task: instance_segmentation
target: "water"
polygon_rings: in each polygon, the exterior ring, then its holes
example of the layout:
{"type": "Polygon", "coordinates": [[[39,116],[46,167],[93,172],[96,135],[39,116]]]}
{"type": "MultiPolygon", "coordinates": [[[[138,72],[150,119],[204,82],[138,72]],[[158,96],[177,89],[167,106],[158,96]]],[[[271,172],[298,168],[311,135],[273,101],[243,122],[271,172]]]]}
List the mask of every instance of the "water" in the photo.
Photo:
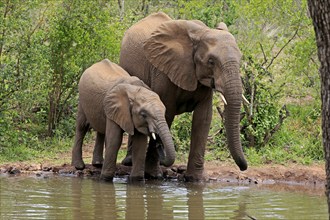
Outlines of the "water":
{"type": "Polygon", "coordinates": [[[175,182],[150,182],[138,185],[127,184],[125,179],[115,179],[113,184],[90,179],[82,178],[57,176],[45,177],[18,176],[14,177],[0,176],[0,219],[135,219],[265,219],[328,219],[326,199],[321,189],[316,190],[311,187],[307,188],[299,186],[287,186],[287,189],[275,188],[270,185],[266,186],[229,184],[218,183],[190,184],[175,182]]]}

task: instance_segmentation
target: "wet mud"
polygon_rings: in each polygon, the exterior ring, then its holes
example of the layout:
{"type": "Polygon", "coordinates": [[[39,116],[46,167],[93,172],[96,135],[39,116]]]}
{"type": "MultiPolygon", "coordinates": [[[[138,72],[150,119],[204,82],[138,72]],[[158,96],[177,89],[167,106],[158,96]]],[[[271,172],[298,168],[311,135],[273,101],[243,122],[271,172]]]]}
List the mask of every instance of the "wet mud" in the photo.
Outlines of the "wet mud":
{"type": "MultiPolygon", "coordinates": [[[[231,183],[273,185],[277,183],[296,186],[310,186],[323,188],[325,184],[325,176],[324,165],[320,164],[309,166],[295,165],[297,164],[287,165],[266,165],[258,167],[251,167],[246,171],[241,171],[233,164],[220,165],[220,163],[212,162],[207,162],[205,165],[205,171],[207,175],[207,181],[213,181],[231,183]]],[[[9,163],[7,164],[0,165],[0,175],[34,175],[44,177],[48,177],[52,175],[57,175],[77,177],[99,178],[102,169],[95,167],[90,164],[87,164],[85,170],[77,170],[72,166],[68,164],[56,165],[55,166],[44,164],[9,163]]],[[[186,165],[175,165],[169,168],[163,167],[162,168],[164,180],[184,181],[183,177],[186,170],[186,165]]],[[[127,177],[130,173],[131,167],[118,164],[117,165],[116,177],[127,177]]]]}

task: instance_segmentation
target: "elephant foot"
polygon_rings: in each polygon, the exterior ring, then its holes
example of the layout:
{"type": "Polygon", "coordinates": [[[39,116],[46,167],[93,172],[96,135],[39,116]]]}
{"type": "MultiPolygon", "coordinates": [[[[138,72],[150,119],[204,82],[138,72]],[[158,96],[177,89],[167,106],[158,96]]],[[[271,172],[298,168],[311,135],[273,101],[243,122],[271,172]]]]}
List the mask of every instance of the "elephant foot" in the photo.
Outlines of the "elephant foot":
{"type": "Polygon", "coordinates": [[[132,166],[132,156],[131,155],[127,155],[122,161],[122,163],[121,161],[122,165],[128,166],[132,166]]]}
{"type": "Polygon", "coordinates": [[[149,166],[145,168],[145,172],[144,175],[146,179],[155,179],[159,180],[163,179],[163,173],[159,165],[155,166],[149,166]]]}
{"type": "Polygon", "coordinates": [[[72,163],[72,167],[73,165],[77,170],[81,170],[85,169],[85,163],[82,161],[72,161],[71,165],[72,163]]]}
{"type": "Polygon", "coordinates": [[[103,165],[103,158],[102,160],[98,160],[94,159],[96,160],[93,159],[92,164],[94,167],[101,168],[103,165]]]}
{"type": "Polygon", "coordinates": [[[150,166],[150,163],[149,166],[146,166],[145,169],[144,175],[146,179],[153,180],[162,180],[163,178],[163,173],[159,165],[150,166]]]}
{"type": "Polygon", "coordinates": [[[131,183],[144,183],[145,180],[143,176],[131,176],[131,174],[128,178],[128,182],[131,183]]]}
{"type": "Polygon", "coordinates": [[[162,174],[162,173],[153,174],[147,173],[145,173],[145,179],[152,180],[163,180],[164,178],[162,174]]]}
{"type": "Polygon", "coordinates": [[[199,172],[192,173],[188,173],[188,172],[184,174],[184,181],[187,182],[204,182],[209,180],[208,176],[204,171],[202,172],[199,171],[199,172]]]}
{"type": "Polygon", "coordinates": [[[113,176],[111,176],[102,174],[101,173],[100,180],[107,182],[113,182],[113,176]]]}

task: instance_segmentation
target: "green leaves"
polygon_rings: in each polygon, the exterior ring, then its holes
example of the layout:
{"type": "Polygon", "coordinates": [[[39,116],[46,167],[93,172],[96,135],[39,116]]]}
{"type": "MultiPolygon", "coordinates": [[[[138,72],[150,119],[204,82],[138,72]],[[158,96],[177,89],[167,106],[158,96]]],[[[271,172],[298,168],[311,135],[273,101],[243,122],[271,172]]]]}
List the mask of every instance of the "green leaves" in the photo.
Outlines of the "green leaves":
{"type": "MultiPolygon", "coordinates": [[[[0,153],[7,152],[17,158],[29,153],[33,154],[40,149],[48,149],[60,143],[63,137],[72,137],[74,132],[78,80],[83,71],[93,63],[106,58],[118,63],[122,36],[127,28],[152,12],[163,11],[176,19],[199,19],[212,28],[223,20],[236,38],[243,55],[242,64],[243,81],[245,82],[245,95],[251,101],[253,96],[252,117],[248,118],[251,106],[241,110],[247,114],[242,121],[244,146],[252,146],[247,137],[254,137],[254,145],[260,153],[269,152],[268,145],[288,149],[298,155],[311,154],[315,158],[323,158],[318,148],[321,139],[318,132],[320,104],[320,81],[318,73],[319,66],[313,28],[307,12],[306,1],[282,0],[277,1],[243,0],[234,1],[226,0],[174,0],[168,1],[152,0],[126,0],[120,9],[117,1],[100,0],[96,1],[32,0],[12,0],[0,2],[0,153]],[[294,111],[264,145],[265,139],[286,113],[284,105],[291,111],[296,108],[313,109],[307,117],[303,111],[294,111]],[[298,135],[297,123],[301,133],[308,131],[306,139],[298,135]],[[49,140],[46,135],[54,135],[49,140]],[[302,116],[294,118],[293,114],[302,116]],[[303,142],[308,143],[301,148],[303,142]]],[[[191,119],[190,113],[176,117],[172,127],[174,138],[179,150],[186,153],[189,147],[191,119]]],[[[217,158],[225,158],[229,153],[225,154],[225,136],[223,126],[219,117],[213,117],[208,143],[210,149],[217,158]]],[[[214,106],[219,102],[215,97],[214,106]]],[[[62,146],[72,145],[67,143],[62,146]]]]}
{"type": "Polygon", "coordinates": [[[74,134],[75,118],[75,109],[77,105],[77,85],[82,72],[93,63],[105,58],[113,60],[118,60],[121,37],[125,28],[118,28],[117,32],[112,32],[110,23],[112,19],[106,1],[91,1],[87,2],[77,1],[18,1],[3,1],[0,5],[0,128],[1,149],[39,146],[37,142],[49,135],[55,135],[59,137],[70,137],[74,134]]]}
{"type": "Polygon", "coordinates": [[[171,127],[171,133],[172,133],[175,145],[178,151],[185,153],[189,152],[190,144],[191,130],[192,114],[190,113],[186,113],[179,115],[175,118],[171,127]]]}

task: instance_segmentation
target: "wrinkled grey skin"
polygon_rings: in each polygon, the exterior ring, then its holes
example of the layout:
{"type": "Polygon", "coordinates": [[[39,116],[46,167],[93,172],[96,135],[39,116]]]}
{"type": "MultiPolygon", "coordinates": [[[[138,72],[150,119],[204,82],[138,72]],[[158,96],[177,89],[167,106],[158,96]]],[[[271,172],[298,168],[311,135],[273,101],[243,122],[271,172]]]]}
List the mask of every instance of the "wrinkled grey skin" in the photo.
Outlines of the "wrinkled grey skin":
{"type": "MultiPolygon", "coordinates": [[[[120,56],[120,64],[131,76],[136,76],[142,80],[154,91],[158,94],[166,107],[166,120],[170,127],[174,116],[186,112],[193,112],[191,140],[187,169],[184,177],[188,181],[203,180],[205,176],[204,171],[204,152],[212,116],[212,97],[213,89],[223,94],[227,102],[225,109],[225,125],[227,136],[228,147],[234,160],[241,170],[247,170],[247,164],[242,150],[239,125],[240,119],[240,111],[242,99],[242,85],[240,75],[240,62],[241,54],[234,37],[229,33],[225,24],[221,22],[217,29],[211,29],[199,20],[173,20],[164,13],[157,13],[144,18],[127,30],[123,38],[120,56]]],[[[154,163],[147,165],[153,167],[157,166],[157,154],[149,153],[147,157],[153,157],[154,163]]],[[[129,153],[122,163],[130,163],[129,153]]],[[[149,148],[153,149],[154,142],[151,142],[149,148]]],[[[146,170],[153,169],[146,166],[146,170]]]]}
{"type": "Polygon", "coordinates": [[[76,130],[75,141],[72,153],[72,164],[78,169],[84,169],[85,165],[82,158],[82,146],[84,137],[89,128],[93,128],[97,132],[97,136],[93,156],[93,165],[98,166],[102,166],[101,177],[103,179],[111,181],[115,173],[117,156],[121,144],[124,130],[131,135],[134,142],[132,149],[133,165],[130,177],[132,179],[143,180],[147,147],[147,137],[152,133],[157,133],[164,145],[164,151],[166,166],[170,166],[174,163],[175,157],[175,150],[171,135],[165,119],[165,107],[157,94],[153,92],[140,80],[136,77],[131,76],[119,66],[106,59],[91,66],[83,73],[79,82],[79,96],[78,113],[76,123],[76,130]],[[105,142],[105,157],[103,163],[103,150],[105,142]]]}

